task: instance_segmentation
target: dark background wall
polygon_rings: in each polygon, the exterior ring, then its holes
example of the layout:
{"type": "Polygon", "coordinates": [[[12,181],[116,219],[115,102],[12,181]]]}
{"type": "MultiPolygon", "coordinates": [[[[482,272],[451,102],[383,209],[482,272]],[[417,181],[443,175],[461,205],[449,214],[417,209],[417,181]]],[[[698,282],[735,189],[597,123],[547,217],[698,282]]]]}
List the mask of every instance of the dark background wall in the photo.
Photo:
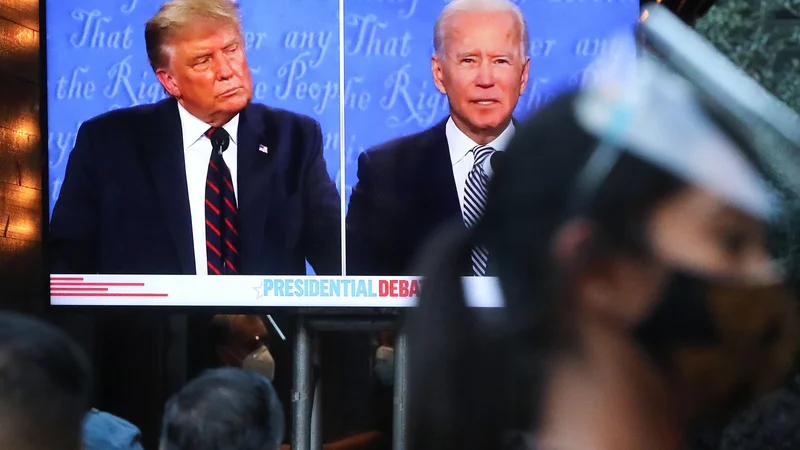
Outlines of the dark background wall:
{"type": "Polygon", "coordinates": [[[42,313],[44,292],[41,235],[42,173],[43,147],[39,127],[39,97],[40,82],[38,0],[0,0],[0,299],[3,307],[33,313],[42,313]]]}
{"type": "Polygon", "coordinates": [[[39,43],[40,39],[38,0],[0,0],[0,309],[14,310],[39,316],[60,326],[80,342],[94,359],[96,384],[95,406],[119,415],[133,422],[142,429],[147,448],[156,448],[162,404],[169,393],[167,387],[167,347],[169,340],[167,317],[159,314],[125,312],[115,313],[55,311],[46,309],[47,293],[41,233],[42,219],[42,183],[45,141],[40,134],[39,109],[41,82],[39,43]]]}

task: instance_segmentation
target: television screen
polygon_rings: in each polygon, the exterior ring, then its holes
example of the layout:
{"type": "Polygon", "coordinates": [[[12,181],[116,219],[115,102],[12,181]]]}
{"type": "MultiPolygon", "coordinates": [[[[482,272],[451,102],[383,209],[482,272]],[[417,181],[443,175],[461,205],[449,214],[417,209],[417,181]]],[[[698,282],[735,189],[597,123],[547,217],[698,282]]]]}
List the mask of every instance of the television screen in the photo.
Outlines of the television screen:
{"type": "MultiPolygon", "coordinates": [[[[516,101],[521,79],[509,84],[507,75],[516,63],[502,54],[504,39],[496,40],[498,25],[441,27],[438,63],[434,63],[434,24],[448,1],[394,0],[240,0],[233,16],[225,7],[198,11],[190,2],[154,0],[45,0],[49,224],[47,240],[52,305],[153,306],[314,306],[399,307],[412,305],[423,286],[411,263],[435,230],[449,222],[470,224],[467,172],[452,141],[461,122],[449,106],[483,108],[486,115],[516,101]],[[445,44],[452,41],[463,46],[455,62],[445,44]],[[241,34],[226,18],[241,18],[241,34]]],[[[530,58],[527,83],[514,108],[513,121],[498,138],[509,137],[515,124],[568,86],[582,83],[594,58],[616,50],[608,37],[612,31],[634,24],[640,11],[638,0],[516,0],[529,29],[526,50],[530,58]]],[[[489,258],[464,269],[476,304],[491,306],[501,301],[493,279],[481,276],[489,258]]]]}

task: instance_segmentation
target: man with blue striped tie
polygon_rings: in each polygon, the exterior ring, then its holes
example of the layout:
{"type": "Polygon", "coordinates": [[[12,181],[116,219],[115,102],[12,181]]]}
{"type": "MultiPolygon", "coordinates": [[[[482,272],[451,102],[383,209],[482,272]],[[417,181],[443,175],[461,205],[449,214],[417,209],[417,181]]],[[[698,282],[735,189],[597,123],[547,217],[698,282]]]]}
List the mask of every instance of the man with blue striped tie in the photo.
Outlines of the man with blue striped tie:
{"type": "MultiPolygon", "coordinates": [[[[527,84],[529,68],[527,25],[519,8],[510,0],[453,0],[445,6],[434,27],[434,54],[431,59],[432,74],[436,87],[448,97],[451,115],[427,130],[379,145],[362,153],[358,160],[358,181],[352,191],[347,216],[347,275],[416,275],[414,265],[418,252],[444,225],[455,223],[466,228],[474,226],[484,212],[487,184],[493,173],[493,165],[514,134],[513,112],[527,84]]],[[[393,363],[391,335],[386,337],[375,356],[375,371],[379,376],[377,399],[367,416],[373,418],[375,427],[387,436],[392,433],[391,402],[393,363]]],[[[491,272],[490,256],[482,247],[476,247],[460,268],[462,275],[481,276],[491,272]]],[[[368,358],[356,335],[349,348],[349,361],[341,361],[342,370],[358,370],[360,358],[368,358]]],[[[348,378],[357,381],[363,378],[351,374],[348,378]]]]}
{"type": "MultiPolygon", "coordinates": [[[[484,212],[487,195],[487,186],[489,179],[488,172],[491,168],[491,164],[484,166],[485,162],[490,160],[497,150],[489,146],[477,146],[472,149],[474,157],[473,166],[467,177],[463,198],[463,215],[465,224],[469,229],[475,226],[484,212]]],[[[481,276],[485,275],[488,261],[488,251],[482,246],[477,246],[472,249],[471,260],[474,275],[481,276]]]]}
{"type": "MultiPolygon", "coordinates": [[[[358,161],[358,182],[352,191],[347,218],[347,275],[415,275],[413,265],[417,252],[442,225],[459,220],[466,227],[474,227],[483,212],[487,186],[493,167],[514,133],[512,114],[527,84],[529,67],[527,26],[519,8],[510,0],[454,0],[444,8],[434,27],[434,54],[431,59],[432,74],[436,87],[449,98],[450,116],[428,130],[382,144],[361,154],[358,161]]],[[[484,248],[476,247],[462,268],[463,275],[486,275],[489,256],[484,248]]]]}

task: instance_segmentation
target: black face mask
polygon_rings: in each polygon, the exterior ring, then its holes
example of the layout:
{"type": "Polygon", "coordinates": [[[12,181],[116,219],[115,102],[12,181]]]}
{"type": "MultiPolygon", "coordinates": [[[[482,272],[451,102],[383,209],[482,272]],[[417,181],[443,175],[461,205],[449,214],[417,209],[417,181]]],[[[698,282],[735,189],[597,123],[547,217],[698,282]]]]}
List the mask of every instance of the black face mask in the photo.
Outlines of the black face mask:
{"type": "Polygon", "coordinates": [[[715,422],[725,421],[740,409],[783,382],[793,364],[800,338],[796,302],[781,284],[769,285],[751,285],[706,277],[676,270],[650,315],[635,329],[635,337],[665,372],[681,393],[688,417],[692,421],[715,422]]]}

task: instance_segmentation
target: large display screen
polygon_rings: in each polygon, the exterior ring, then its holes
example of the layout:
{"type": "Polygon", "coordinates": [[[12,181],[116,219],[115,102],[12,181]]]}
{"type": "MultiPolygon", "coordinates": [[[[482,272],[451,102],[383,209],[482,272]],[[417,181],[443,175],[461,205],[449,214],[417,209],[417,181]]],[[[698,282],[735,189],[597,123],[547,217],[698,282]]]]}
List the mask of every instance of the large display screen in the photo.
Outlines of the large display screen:
{"type": "MultiPolygon", "coordinates": [[[[234,99],[239,91],[198,94],[187,90],[223,85],[230,79],[246,78],[235,64],[191,54],[195,46],[173,47],[165,57],[172,66],[186,63],[173,85],[186,90],[184,101],[200,98],[202,103],[180,106],[164,84],[175,74],[158,77],[148,57],[144,25],[158,12],[164,0],[46,0],[46,34],[49,227],[47,231],[52,305],[234,306],[409,306],[423,287],[410,263],[434,229],[461,218],[458,190],[446,135],[449,99],[437,89],[431,67],[435,22],[448,0],[239,0],[244,38],[240,41],[252,83],[252,103],[220,128],[227,132],[219,159],[226,162],[215,184],[211,170],[219,141],[204,129],[211,123],[187,111],[203,110],[202,99],[234,99]],[[221,205],[230,204],[234,217],[208,204],[215,193],[221,205]],[[209,210],[218,212],[220,221],[209,220],[209,210]],[[204,64],[218,65],[211,71],[200,70],[204,64]]],[[[586,69],[597,57],[615,50],[608,39],[612,32],[635,23],[640,9],[638,0],[516,0],[528,24],[530,66],[527,86],[513,113],[518,121],[566,88],[591,75],[586,69]]],[[[499,301],[491,279],[471,279],[477,303],[491,305],[499,301]]],[[[472,83],[490,92],[493,74],[472,83]]],[[[222,53],[239,51],[223,43],[222,53]]]]}

